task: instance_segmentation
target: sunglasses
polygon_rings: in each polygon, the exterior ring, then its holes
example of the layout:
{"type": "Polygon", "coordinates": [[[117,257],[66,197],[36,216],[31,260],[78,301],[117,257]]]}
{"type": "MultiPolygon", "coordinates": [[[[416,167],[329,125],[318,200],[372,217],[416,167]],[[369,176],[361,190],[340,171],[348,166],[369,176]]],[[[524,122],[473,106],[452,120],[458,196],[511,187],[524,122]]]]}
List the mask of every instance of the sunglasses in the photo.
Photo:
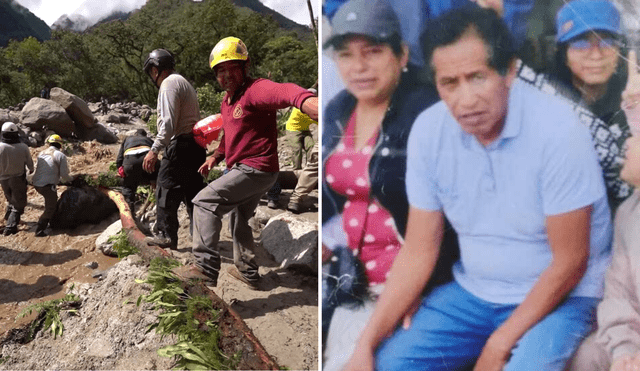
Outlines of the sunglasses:
{"type": "Polygon", "coordinates": [[[573,41],[569,43],[569,47],[575,49],[582,51],[585,51],[589,49],[593,46],[597,46],[601,49],[610,49],[616,47],[621,47],[621,42],[615,38],[609,37],[604,37],[599,39],[594,42],[592,42],[587,39],[580,39],[573,41]]]}

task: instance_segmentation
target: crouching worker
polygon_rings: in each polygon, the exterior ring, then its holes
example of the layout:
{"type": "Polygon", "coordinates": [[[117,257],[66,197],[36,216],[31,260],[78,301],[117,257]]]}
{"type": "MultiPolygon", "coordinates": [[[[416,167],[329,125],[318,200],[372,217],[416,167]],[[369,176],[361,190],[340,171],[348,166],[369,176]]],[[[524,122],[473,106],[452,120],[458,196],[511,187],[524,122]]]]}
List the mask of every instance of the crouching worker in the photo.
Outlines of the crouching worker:
{"type": "Polygon", "coordinates": [[[66,156],[61,150],[63,140],[58,134],[52,134],[45,140],[48,147],[39,154],[37,161],[36,170],[32,180],[33,185],[37,192],[43,196],[45,201],[44,211],[40,217],[37,224],[35,234],[38,238],[46,236],[45,230],[49,225],[49,223],[56,210],[56,206],[58,198],[57,191],[57,185],[61,179],[64,184],[70,182],[74,179],[69,173],[69,169],[66,156]]]}
{"type": "Polygon", "coordinates": [[[229,221],[233,238],[233,252],[234,264],[227,273],[255,290],[259,279],[258,266],[254,259],[253,249],[254,245],[252,230],[247,221],[253,216],[260,199],[276,182],[279,169],[277,146],[276,110],[292,106],[298,107],[312,118],[317,119],[317,98],[312,92],[292,83],[279,84],[266,79],[254,79],[249,76],[249,55],[243,41],[234,37],[228,37],[218,42],[211,52],[209,62],[222,89],[226,91],[221,106],[224,135],[219,146],[214,153],[199,169],[202,175],[206,176],[212,168],[225,158],[229,172],[212,182],[197,194],[193,200],[194,208],[193,252],[196,258],[197,267],[190,267],[193,277],[205,277],[214,287],[218,277],[221,263],[218,245],[223,215],[230,213],[229,221]]]}
{"type": "Polygon", "coordinates": [[[3,234],[6,236],[17,233],[18,229],[18,225],[27,203],[27,184],[25,166],[31,173],[33,170],[33,162],[28,148],[26,144],[20,142],[18,128],[13,122],[5,122],[2,126],[1,131],[0,154],[0,184],[7,200],[7,205],[4,217],[6,224],[3,234]]]}
{"type": "Polygon", "coordinates": [[[143,162],[146,155],[150,150],[153,144],[153,140],[147,136],[147,132],[143,129],[138,129],[135,135],[125,138],[119,150],[116,162],[118,169],[118,173],[123,179],[123,186],[122,193],[131,211],[132,215],[135,214],[135,198],[138,185],[155,184],[158,173],[158,163],[156,162],[154,170],[150,173],[143,170],[143,162]]]}

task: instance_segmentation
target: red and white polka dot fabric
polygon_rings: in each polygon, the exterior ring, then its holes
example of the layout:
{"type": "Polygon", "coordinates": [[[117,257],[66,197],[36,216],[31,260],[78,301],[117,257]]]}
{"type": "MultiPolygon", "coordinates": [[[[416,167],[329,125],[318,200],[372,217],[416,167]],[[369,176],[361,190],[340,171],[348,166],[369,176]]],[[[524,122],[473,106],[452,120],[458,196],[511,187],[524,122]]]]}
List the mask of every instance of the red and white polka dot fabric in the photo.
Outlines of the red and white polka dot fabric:
{"type": "Polygon", "coordinates": [[[342,141],[337,145],[336,150],[327,160],[325,167],[326,181],[333,190],[347,198],[343,211],[344,229],[349,239],[349,246],[364,264],[370,285],[380,284],[385,282],[393,261],[399,250],[401,244],[394,221],[390,213],[380,205],[376,199],[370,197],[370,183],[368,169],[377,137],[377,133],[359,150],[355,150],[353,137],[355,120],[353,115],[350,119],[342,141]]]}

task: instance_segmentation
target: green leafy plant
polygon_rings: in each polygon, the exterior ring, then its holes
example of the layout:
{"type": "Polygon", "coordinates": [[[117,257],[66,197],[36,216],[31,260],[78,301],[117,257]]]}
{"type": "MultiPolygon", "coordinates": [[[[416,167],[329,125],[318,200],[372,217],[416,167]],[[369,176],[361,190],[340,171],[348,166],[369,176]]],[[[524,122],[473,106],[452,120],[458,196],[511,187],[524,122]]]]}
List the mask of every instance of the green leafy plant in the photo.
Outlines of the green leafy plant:
{"type": "Polygon", "coordinates": [[[34,312],[38,312],[38,318],[31,323],[29,330],[29,339],[33,339],[34,335],[40,328],[49,329],[54,336],[54,340],[58,336],[62,336],[64,331],[64,326],[61,320],[60,313],[63,310],[73,314],[77,313],[77,310],[71,308],[79,306],[81,300],[75,294],[69,293],[60,299],[56,299],[34,304],[27,307],[18,314],[17,318],[21,318],[34,312]]]}
{"type": "Polygon", "coordinates": [[[152,260],[146,280],[137,280],[138,283],[147,283],[153,286],[152,292],[147,295],[143,295],[138,298],[137,305],[144,301],[153,304],[153,308],[162,311],[158,316],[158,321],[149,327],[148,331],[154,330],[161,335],[173,334],[177,336],[177,343],[161,348],[156,352],[163,357],[177,357],[176,368],[194,370],[198,369],[215,370],[221,370],[234,369],[240,358],[240,353],[230,356],[223,354],[218,347],[220,333],[217,322],[219,316],[210,299],[203,296],[193,296],[186,293],[177,278],[170,270],[180,265],[176,260],[162,258],[157,258],[152,260]]]}
{"type": "Polygon", "coordinates": [[[196,89],[197,93],[199,106],[203,117],[207,117],[220,112],[221,103],[224,97],[225,92],[216,92],[213,86],[209,83],[205,83],[204,85],[196,89]]]}
{"type": "Polygon", "coordinates": [[[157,114],[153,113],[149,118],[147,122],[147,125],[148,131],[154,135],[157,135],[158,132],[157,127],[157,114]]]}
{"type": "Polygon", "coordinates": [[[211,169],[209,172],[208,177],[207,175],[206,183],[209,183],[217,179],[223,175],[223,171],[218,169],[211,169]]]}
{"type": "Polygon", "coordinates": [[[140,250],[135,246],[131,244],[128,238],[126,231],[122,230],[117,234],[108,238],[108,242],[114,242],[113,248],[116,252],[119,259],[121,259],[127,256],[139,253],[140,250]]]}
{"type": "Polygon", "coordinates": [[[149,202],[151,203],[155,203],[156,199],[155,198],[155,193],[149,184],[145,186],[139,186],[136,191],[136,195],[137,195],[141,198],[145,199],[150,198],[149,202]]]}
{"type": "Polygon", "coordinates": [[[109,171],[112,172],[117,173],[118,169],[118,168],[115,161],[111,161],[109,165],[109,171]]]}
{"type": "Polygon", "coordinates": [[[87,185],[94,187],[103,187],[107,188],[116,187],[121,185],[121,178],[118,177],[115,172],[109,171],[105,173],[101,173],[96,176],[88,175],[84,175],[84,180],[87,185]]]}

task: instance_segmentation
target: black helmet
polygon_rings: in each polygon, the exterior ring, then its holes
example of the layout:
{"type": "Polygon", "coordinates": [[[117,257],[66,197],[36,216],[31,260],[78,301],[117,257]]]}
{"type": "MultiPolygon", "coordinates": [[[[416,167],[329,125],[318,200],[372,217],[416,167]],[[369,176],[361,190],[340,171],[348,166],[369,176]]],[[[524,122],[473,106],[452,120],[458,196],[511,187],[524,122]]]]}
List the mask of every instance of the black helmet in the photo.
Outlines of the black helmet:
{"type": "Polygon", "coordinates": [[[175,65],[175,60],[172,54],[168,50],[164,49],[155,49],[150,53],[145,61],[143,66],[144,72],[148,75],[151,67],[156,67],[160,74],[163,70],[170,69],[174,69],[175,65]]]}

